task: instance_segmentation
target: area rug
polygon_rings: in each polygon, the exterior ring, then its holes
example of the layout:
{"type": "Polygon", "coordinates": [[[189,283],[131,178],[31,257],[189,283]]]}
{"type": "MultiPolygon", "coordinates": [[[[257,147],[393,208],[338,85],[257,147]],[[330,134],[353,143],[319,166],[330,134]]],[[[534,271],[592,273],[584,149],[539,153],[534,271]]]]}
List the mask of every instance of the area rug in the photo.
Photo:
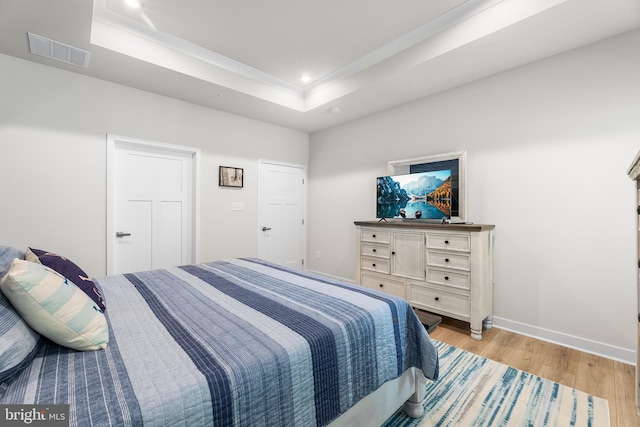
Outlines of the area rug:
{"type": "Polygon", "coordinates": [[[562,426],[591,427],[610,427],[608,402],[604,399],[596,397],[454,347],[434,340],[439,352],[440,362],[440,379],[435,382],[428,381],[425,403],[425,415],[418,419],[410,419],[400,410],[385,422],[384,427],[412,426],[419,427],[454,426],[473,427],[503,426],[558,427],[562,426]]]}

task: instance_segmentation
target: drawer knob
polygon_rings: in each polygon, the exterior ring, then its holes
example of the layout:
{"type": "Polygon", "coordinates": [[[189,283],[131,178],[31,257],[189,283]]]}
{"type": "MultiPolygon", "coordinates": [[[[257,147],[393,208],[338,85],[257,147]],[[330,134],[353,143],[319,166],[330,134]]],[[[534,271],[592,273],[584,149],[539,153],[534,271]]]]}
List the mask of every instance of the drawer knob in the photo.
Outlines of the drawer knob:
{"type": "Polygon", "coordinates": [[[447,240],[444,241],[445,244],[449,244],[449,241],[447,240]]]}
{"type": "Polygon", "coordinates": [[[376,238],[376,235],[374,234],[373,233],[372,238],[376,238]]]}
{"type": "Polygon", "coordinates": [[[392,255],[396,255],[396,252],[394,251],[392,251],[392,255]]]}
{"type": "Polygon", "coordinates": [[[445,275],[444,280],[448,281],[450,279],[448,278],[450,277],[446,276],[445,275]]]}
{"type": "Polygon", "coordinates": [[[372,266],[375,267],[376,265],[377,264],[373,263],[372,266]]]}
{"type": "Polygon", "coordinates": [[[384,285],[381,283],[379,285],[380,288],[383,288],[384,285]]]}
{"type": "Polygon", "coordinates": [[[377,249],[372,249],[372,253],[373,251],[375,254],[376,250],[377,249]]]}
{"type": "Polygon", "coordinates": [[[434,297],[435,301],[439,301],[439,297],[435,297],[435,299],[434,297]]]}
{"type": "Polygon", "coordinates": [[[449,261],[448,257],[447,259],[446,257],[444,261],[448,263],[449,261]]]}

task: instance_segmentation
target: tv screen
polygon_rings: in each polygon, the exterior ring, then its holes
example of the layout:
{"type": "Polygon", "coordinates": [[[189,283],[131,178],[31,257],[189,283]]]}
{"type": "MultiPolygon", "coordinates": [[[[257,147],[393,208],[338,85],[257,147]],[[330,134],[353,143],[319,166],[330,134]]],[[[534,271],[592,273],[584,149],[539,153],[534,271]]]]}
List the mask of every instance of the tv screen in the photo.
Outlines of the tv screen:
{"type": "Polygon", "coordinates": [[[437,170],[433,171],[391,176],[377,177],[377,218],[398,218],[433,220],[451,219],[451,170],[437,170]]]}

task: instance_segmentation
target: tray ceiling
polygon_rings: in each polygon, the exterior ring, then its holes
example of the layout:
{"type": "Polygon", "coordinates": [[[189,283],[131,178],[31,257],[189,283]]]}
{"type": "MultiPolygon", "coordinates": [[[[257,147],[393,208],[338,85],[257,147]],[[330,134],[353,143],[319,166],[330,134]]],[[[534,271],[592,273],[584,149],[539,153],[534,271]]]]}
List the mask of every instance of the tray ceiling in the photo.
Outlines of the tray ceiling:
{"type": "Polygon", "coordinates": [[[629,0],[410,0],[399,2],[384,0],[317,1],[293,0],[260,1],[144,0],[140,9],[131,9],[120,0],[68,1],[4,0],[0,1],[0,52],[56,67],[299,130],[312,132],[336,125],[629,30],[640,26],[640,2],[629,0]],[[92,53],[86,69],[30,54],[27,41],[28,32],[92,53]],[[299,79],[308,74],[308,83],[299,79]]]}

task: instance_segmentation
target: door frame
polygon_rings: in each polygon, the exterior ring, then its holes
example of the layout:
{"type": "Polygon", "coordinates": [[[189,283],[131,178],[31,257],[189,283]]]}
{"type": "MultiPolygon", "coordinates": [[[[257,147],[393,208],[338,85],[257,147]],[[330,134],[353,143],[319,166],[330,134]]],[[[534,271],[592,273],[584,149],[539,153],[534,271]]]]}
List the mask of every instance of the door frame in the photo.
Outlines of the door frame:
{"type": "MultiPolygon", "coordinates": [[[[302,169],[304,183],[302,204],[303,208],[303,226],[301,240],[302,238],[301,246],[302,248],[303,270],[307,270],[307,228],[308,224],[307,217],[308,205],[307,207],[308,197],[308,189],[307,166],[302,164],[298,164],[258,158],[258,175],[260,176],[263,164],[269,164],[286,167],[297,168],[302,169]]],[[[261,229],[263,221],[262,212],[262,208],[264,185],[260,184],[262,180],[258,179],[258,225],[257,229],[258,237],[258,257],[263,258],[262,240],[263,234],[261,229]]]]}
{"type": "Polygon", "coordinates": [[[193,263],[198,263],[200,259],[200,184],[201,152],[200,148],[179,145],[110,134],[106,134],[106,152],[107,184],[106,193],[107,197],[106,204],[106,257],[107,275],[113,275],[114,240],[110,237],[115,235],[115,215],[114,202],[115,172],[115,155],[118,147],[142,148],[147,151],[155,151],[164,153],[171,152],[190,155],[192,160],[192,249],[193,263]]]}

